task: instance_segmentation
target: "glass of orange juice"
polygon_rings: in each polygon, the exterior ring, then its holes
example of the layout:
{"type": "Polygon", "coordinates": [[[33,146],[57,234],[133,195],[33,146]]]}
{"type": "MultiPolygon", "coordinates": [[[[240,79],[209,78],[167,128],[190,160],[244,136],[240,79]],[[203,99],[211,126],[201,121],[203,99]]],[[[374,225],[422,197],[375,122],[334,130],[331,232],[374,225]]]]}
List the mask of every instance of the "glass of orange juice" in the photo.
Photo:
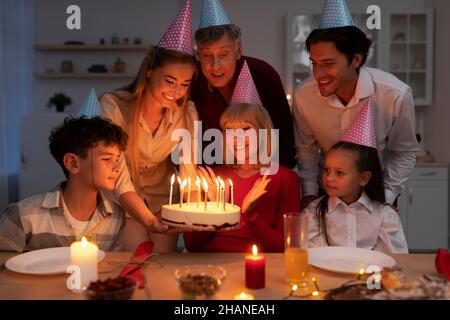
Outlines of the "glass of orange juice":
{"type": "Polygon", "coordinates": [[[284,213],[284,231],[285,249],[284,253],[285,261],[285,270],[287,279],[290,285],[297,284],[301,288],[307,286],[307,282],[304,280],[308,271],[308,243],[309,225],[308,216],[297,212],[284,213]]]}

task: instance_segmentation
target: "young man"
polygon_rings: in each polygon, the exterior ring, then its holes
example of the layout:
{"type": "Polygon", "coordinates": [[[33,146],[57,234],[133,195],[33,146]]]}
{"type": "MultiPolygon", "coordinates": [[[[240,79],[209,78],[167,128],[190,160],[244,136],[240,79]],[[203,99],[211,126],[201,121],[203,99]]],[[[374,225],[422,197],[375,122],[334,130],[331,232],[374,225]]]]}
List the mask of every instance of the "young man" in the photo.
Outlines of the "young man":
{"type": "Polygon", "coordinates": [[[195,104],[202,124],[203,131],[212,128],[220,129],[219,120],[221,115],[229,105],[244,61],[247,63],[263,105],[267,110],[272,120],[275,129],[279,129],[279,163],[290,168],[295,166],[295,155],[292,117],[281,80],[276,70],[267,63],[258,59],[242,55],[241,32],[239,27],[231,23],[227,15],[219,1],[204,0],[202,9],[200,27],[195,34],[195,38],[197,46],[197,54],[201,71],[193,80],[191,84],[191,97],[195,104]]]}
{"type": "Polygon", "coordinates": [[[320,152],[328,150],[341,136],[359,112],[367,100],[371,99],[373,104],[379,155],[384,168],[385,194],[388,203],[393,204],[400,193],[415,163],[415,153],[419,150],[415,135],[414,102],[410,87],[389,73],[377,69],[362,67],[365,63],[371,42],[361,30],[353,25],[340,27],[317,29],[310,33],[306,41],[306,49],[309,53],[313,72],[313,78],[303,83],[295,90],[293,112],[298,165],[302,182],[303,198],[303,207],[318,196],[319,163],[321,158],[320,152]]]}
{"type": "Polygon", "coordinates": [[[13,250],[19,252],[54,247],[69,246],[72,242],[85,236],[91,241],[97,244],[101,250],[108,251],[120,250],[120,244],[117,240],[124,225],[124,212],[118,205],[108,199],[101,190],[113,190],[119,171],[121,152],[126,149],[127,139],[126,133],[119,127],[110,122],[99,117],[87,118],[66,118],[62,125],[52,130],[50,137],[50,152],[61,167],[67,179],[55,189],[44,194],[31,197],[9,206],[0,218],[0,250],[13,250]]]}

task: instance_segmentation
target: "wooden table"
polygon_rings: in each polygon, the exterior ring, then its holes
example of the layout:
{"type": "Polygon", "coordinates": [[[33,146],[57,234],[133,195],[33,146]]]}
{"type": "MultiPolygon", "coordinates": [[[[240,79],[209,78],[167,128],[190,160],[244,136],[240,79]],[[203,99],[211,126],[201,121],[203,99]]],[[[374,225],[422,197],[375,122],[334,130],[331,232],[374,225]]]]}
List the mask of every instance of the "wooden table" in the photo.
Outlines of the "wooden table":
{"type": "MultiPolygon", "coordinates": [[[[181,295],[174,277],[174,271],[181,266],[193,264],[210,264],[222,266],[226,270],[227,275],[222,287],[217,295],[217,299],[231,299],[242,291],[253,294],[255,299],[262,300],[270,299],[275,300],[281,299],[289,294],[290,288],[285,278],[283,254],[266,254],[266,288],[258,290],[250,290],[245,288],[244,275],[244,253],[173,253],[171,254],[160,254],[146,267],[145,272],[147,283],[146,289],[137,289],[132,299],[181,299],[181,295]]],[[[15,273],[6,269],[0,272],[0,299],[52,299],[56,300],[63,299],[73,300],[84,299],[83,295],[75,294],[69,291],[66,286],[68,274],[40,276],[15,273]]],[[[407,255],[392,255],[396,261],[398,266],[402,268],[408,280],[412,281],[424,274],[436,274],[434,263],[435,254],[409,254],[407,255]]],[[[112,253],[106,253],[106,257],[99,265],[99,277],[103,279],[117,276],[121,271],[116,265],[121,262],[125,263],[131,258],[131,253],[112,253]]],[[[352,275],[339,274],[318,269],[311,266],[309,272],[309,276],[315,276],[321,289],[327,289],[334,288],[351,279],[352,275]]],[[[4,263],[8,259],[16,254],[12,253],[0,252],[0,263],[4,263]]],[[[322,294],[314,299],[323,298],[322,294]]]]}

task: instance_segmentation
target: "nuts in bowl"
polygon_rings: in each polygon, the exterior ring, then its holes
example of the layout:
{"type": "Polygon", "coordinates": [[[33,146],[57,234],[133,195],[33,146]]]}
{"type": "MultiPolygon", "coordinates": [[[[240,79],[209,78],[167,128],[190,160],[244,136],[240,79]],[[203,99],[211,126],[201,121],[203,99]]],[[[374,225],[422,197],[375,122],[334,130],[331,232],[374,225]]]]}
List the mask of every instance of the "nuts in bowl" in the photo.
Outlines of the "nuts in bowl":
{"type": "Polygon", "coordinates": [[[109,278],[105,281],[100,280],[90,283],[85,292],[88,299],[93,300],[127,300],[131,298],[135,290],[136,286],[136,280],[130,277],[119,276],[115,278],[109,278]]]}
{"type": "Polygon", "coordinates": [[[214,299],[216,293],[220,288],[225,278],[226,274],[225,270],[222,267],[210,265],[193,265],[180,268],[175,271],[175,276],[184,299],[189,300],[205,300],[214,299]]]}

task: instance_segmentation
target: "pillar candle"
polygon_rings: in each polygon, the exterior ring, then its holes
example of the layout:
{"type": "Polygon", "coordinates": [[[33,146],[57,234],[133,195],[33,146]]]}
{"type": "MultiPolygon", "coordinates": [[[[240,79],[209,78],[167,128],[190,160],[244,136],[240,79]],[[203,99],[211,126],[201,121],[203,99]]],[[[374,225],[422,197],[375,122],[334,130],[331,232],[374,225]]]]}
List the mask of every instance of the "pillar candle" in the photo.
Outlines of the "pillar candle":
{"type": "MultiPolygon", "coordinates": [[[[83,240],[72,243],[70,249],[71,264],[80,267],[80,287],[79,289],[83,290],[88,286],[90,282],[97,280],[98,275],[97,271],[97,267],[98,247],[94,244],[87,241],[85,237],[82,237],[83,240]]],[[[79,291],[76,288],[75,291],[79,291]]]]}
{"type": "Polygon", "coordinates": [[[260,289],[265,287],[265,257],[258,253],[256,245],[253,245],[252,250],[252,254],[245,256],[245,279],[246,287],[250,289],[260,289]]]}

